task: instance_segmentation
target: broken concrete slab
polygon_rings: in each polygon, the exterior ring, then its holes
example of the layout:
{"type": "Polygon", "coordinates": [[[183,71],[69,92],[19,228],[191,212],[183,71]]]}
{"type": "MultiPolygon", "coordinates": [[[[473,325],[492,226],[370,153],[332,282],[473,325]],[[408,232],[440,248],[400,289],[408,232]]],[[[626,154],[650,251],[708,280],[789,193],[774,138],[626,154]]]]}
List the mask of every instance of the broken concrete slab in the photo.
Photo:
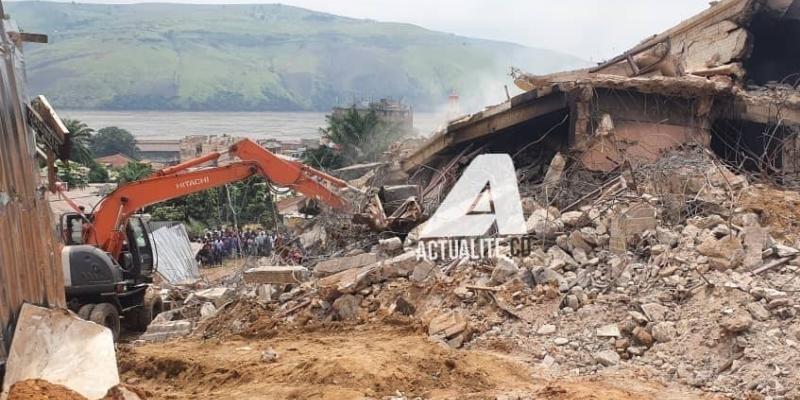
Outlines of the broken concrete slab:
{"type": "Polygon", "coordinates": [[[767,241],[768,231],[760,226],[753,224],[744,227],[743,242],[745,254],[743,263],[745,268],[751,270],[761,265],[763,261],[762,253],[766,245],[767,241]]]}
{"type": "Polygon", "coordinates": [[[617,324],[608,324],[597,328],[596,332],[596,336],[601,337],[614,337],[618,338],[621,337],[621,333],[617,324]]]}
{"type": "Polygon", "coordinates": [[[466,330],[467,326],[467,321],[461,313],[453,311],[449,311],[438,315],[431,320],[428,327],[428,334],[431,336],[441,336],[447,339],[451,338],[466,330]]]}
{"type": "Polygon", "coordinates": [[[398,255],[403,252],[403,243],[399,237],[391,237],[393,238],[383,239],[379,240],[378,247],[380,253],[390,257],[398,255]]]}
{"type": "Polygon", "coordinates": [[[409,251],[398,256],[358,268],[346,270],[323,278],[318,281],[318,286],[331,295],[338,293],[354,293],[372,284],[399,277],[409,277],[415,269],[421,263],[430,263],[424,260],[418,261],[415,251],[409,251]]]}
{"type": "Polygon", "coordinates": [[[490,280],[490,284],[495,285],[499,285],[504,283],[517,276],[520,270],[516,263],[511,258],[504,256],[498,256],[495,261],[496,265],[492,272],[490,280]]]}
{"type": "Polygon", "coordinates": [[[200,310],[200,320],[204,320],[209,318],[215,315],[217,311],[217,310],[213,303],[209,302],[205,302],[201,307],[200,310]]]}
{"type": "Polygon", "coordinates": [[[412,282],[416,282],[419,283],[424,282],[435,277],[438,270],[438,267],[434,264],[430,262],[423,260],[415,267],[411,274],[409,278],[412,282]]]}
{"type": "Polygon", "coordinates": [[[698,253],[709,258],[709,263],[718,270],[725,270],[735,268],[742,264],[745,255],[744,248],[740,239],[731,235],[729,235],[721,239],[717,239],[713,237],[708,238],[698,245],[696,249],[698,253]]]}
{"type": "Polygon", "coordinates": [[[649,321],[656,322],[664,321],[666,317],[668,310],[666,307],[661,304],[657,303],[646,303],[641,306],[642,311],[649,321]]]}
{"type": "Polygon", "coordinates": [[[541,208],[534,211],[528,218],[526,222],[526,226],[529,233],[532,233],[541,238],[551,238],[556,236],[558,232],[562,231],[564,228],[564,223],[559,219],[559,215],[545,208],[541,208]]]}
{"type": "Polygon", "coordinates": [[[174,321],[154,322],[149,325],[146,332],[138,338],[141,340],[157,342],[161,342],[188,335],[191,331],[193,325],[191,321],[183,320],[174,321]]]}
{"type": "Polygon", "coordinates": [[[607,367],[611,366],[616,365],[620,362],[620,357],[618,353],[612,350],[606,350],[595,353],[594,357],[595,361],[602,365],[607,367]]]}
{"type": "Polygon", "coordinates": [[[336,314],[338,320],[346,321],[347,320],[353,320],[358,318],[360,311],[360,305],[362,300],[362,296],[360,296],[345,294],[336,299],[332,304],[332,308],[336,314]]]}
{"type": "Polygon", "coordinates": [[[309,279],[309,272],[306,267],[294,265],[296,266],[263,266],[248,269],[244,271],[244,280],[246,283],[269,284],[285,284],[302,283],[309,279]]]}
{"type": "Polygon", "coordinates": [[[216,288],[212,288],[200,290],[193,293],[187,299],[187,304],[193,298],[203,302],[209,302],[213,303],[215,307],[219,308],[226,303],[234,299],[235,293],[232,289],[225,287],[218,287],[216,288]]]}
{"type": "Polygon", "coordinates": [[[273,300],[278,291],[270,284],[262,284],[257,287],[256,292],[256,296],[259,301],[263,303],[267,303],[273,300]]]}
{"type": "Polygon", "coordinates": [[[313,269],[314,276],[319,277],[329,276],[339,272],[368,265],[379,261],[378,255],[374,253],[363,253],[355,255],[340,257],[330,259],[321,261],[316,264],[313,269]]]}
{"type": "Polygon", "coordinates": [[[612,252],[616,254],[624,254],[627,250],[629,241],[648,230],[655,230],[657,222],[657,210],[649,204],[637,204],[620,213],[612,219],[610,227],[610,240],[609,247],[612,252]]]}
{"type": "Polygon", "coordinates": [[[119,383],[115,350],[111,331],[103,326],[81,319],[66,310],[60,309],[52,310],[24,303],[20,311],[7,362],[1,397],[7,396],[10,388],[14,383],[29,379],[41,379],[64,386],[90,399],[102,398],[109,389],[119,383]]]}

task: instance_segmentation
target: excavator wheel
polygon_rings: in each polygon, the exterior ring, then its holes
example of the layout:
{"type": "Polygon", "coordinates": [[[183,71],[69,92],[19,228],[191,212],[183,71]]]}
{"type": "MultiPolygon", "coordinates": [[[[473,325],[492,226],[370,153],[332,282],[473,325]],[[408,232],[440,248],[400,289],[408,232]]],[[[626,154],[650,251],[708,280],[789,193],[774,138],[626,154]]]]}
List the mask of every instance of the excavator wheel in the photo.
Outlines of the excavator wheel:
{"type": "Polygon", "coordinates": [[[120,332],[120,325],[119,314],[116,307],[109,303],[102,303],[96,305],[91,311],[89,320],[96,323],[104,326],[108,328],[112,331],[114,342],[118,339],[120,332]]]}
{"type": "Polygon", "coordinates": [[[81,306],[78,312],[78,316],[81,318],[85,320],[89,320],[90,318],[91,313],[95,306],[95,304],[84,304],[86,305],[81,306]]]}
{"type": "Polygon", "coordinates": [[[127,325],[130,329],[141,332],[146,331],[148,326],[155,317],[163,311],[163,303],[158,293],[148,291],[148,293],[145,297],[143,306],[132,311],[125,317],[129,322],[127,325]]]}

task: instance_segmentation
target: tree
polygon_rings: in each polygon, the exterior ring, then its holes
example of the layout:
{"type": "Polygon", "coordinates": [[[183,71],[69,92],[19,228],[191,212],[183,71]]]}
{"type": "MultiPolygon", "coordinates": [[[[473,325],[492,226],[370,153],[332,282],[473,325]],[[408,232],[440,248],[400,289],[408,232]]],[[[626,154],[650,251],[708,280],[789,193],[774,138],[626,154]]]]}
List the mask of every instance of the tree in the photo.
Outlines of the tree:
{"type": "Polygon", "coordinates": [[[109,182],[110,178],[108,170],[102,165],[93,160],[89,166],[88,179],[89,183],[104,183],[109,182]]]}
{"type": "Polygon", "coordinates": [[[224,225],[230,225],[237,221],[240,226],[255,224],[268,228],[274,227],[276,219],[273,199],[265,180],[260,176],[254,176],[242,181],[181,197],[150,206],[145,211],[151,215],[154,220],[180,221],[192,225],[195,232],[202,231],[202,228],[212,228],[224,225]],[[233,214],[235,210],[236,219],[233,214]]]}
{"type": "Polygon", "coordinates": [[[317,169],[337,169],[345,166],[345,160],[338,150],[332,148],[327,146],[321,146],[314,149],[308,149],[303,156],[303,162],[308,165],[317,169]]]}
{"type": "Polygon", "coordinates": [[[120,153],[133,158],[138,158],[138,150],[135,137],[129,131],[116,127],[107,127],[98,130],[92,141],[92,149],[96,157],[101,157],[120,153]]]}
{"type": "Polygon", "coordinates": [[[55,163],[57,171],[57,176],[60,181],[67,183],[69,189],[86,187],[88,183],[88,178],[89,168],[86,167],[72,161],[68,161],[65,163],[58,159],[55,163]]]}
{"type": "Polygon", "coordinates": [[[321,134],[339,146],[339,153],[346,164],[350,164],[368,161],[376,161],[389,146],[393,142],[399,139],[402,135],[399,125],[381,121],[375,109],[371,108],[367,111],[359,110],[354,106],[341,114],[332,114],[326,116],[328,127],[321,129],[321,134]]]}
{"type": "Polygon", "coordinates": [[[69,159],[78,163],[89,166],[94,161],[94,154],[92,150],[92,134],[95,132],[84,123],[75,119],[64,119],[63,122],[69,132],[69,155],[69,159]]]}
{"type": "Polygon", "coordinates": [[[125,166],[120,168],[117,170],[118,176],[118,182],[123,183],[132,182],[140,180],[152,174],[153,171],[150,165],[143,163],[133,161],[135,162],[128,162],[125,166]]]}

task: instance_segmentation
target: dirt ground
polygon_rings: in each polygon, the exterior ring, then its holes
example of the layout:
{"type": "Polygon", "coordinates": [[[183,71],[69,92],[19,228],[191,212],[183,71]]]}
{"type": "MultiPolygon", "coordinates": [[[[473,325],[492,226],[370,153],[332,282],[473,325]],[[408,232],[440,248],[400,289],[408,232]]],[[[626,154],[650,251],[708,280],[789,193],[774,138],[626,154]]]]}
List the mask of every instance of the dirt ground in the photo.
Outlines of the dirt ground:
{"type": "Polygon", "coordinates": [[[10,400],[86,400],[85,397],[61,385],[54,384],[40,379],[32,379],[18,382],[11,387],[8,398],[10,400]]]}
{"type": "Polygon", "coordinates": [[[434,399],[484,399],[530,397],[541,399],[681,399],[700,398],[690,392],[653,383],[642,382],[628,376],[605,376],[601,378],[550,381],[535,374],[526,364],[510,355],[471,350],[452,350],[430,340],[414,328],[388,325],[355,326],[339,325],[331,329],[301,330],[288,330],[268,339],[203,340],[195,338],[123,348],[118,352],[122,381],[148,391],[148,398],[161,399],[360,399],[402,395],[408,398],[420,397],[434,399]],[[270,348],[278,354],[277,362],[262,361],[262,353],[270,348]]]}

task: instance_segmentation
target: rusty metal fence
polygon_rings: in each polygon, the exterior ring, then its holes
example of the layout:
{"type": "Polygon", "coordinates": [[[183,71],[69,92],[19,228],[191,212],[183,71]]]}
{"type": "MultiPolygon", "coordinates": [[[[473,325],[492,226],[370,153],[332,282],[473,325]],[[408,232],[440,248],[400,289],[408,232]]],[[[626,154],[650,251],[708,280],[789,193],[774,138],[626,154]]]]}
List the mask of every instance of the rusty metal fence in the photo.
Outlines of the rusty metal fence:
{"type": "MultiPolygon", "coordinates": [[[[51,212],[45,196],[45,187],[40,181],[35,153],[34,135],[27,123],[24,63],[20,46],[14,42],[8,32],[19,32],[12,22],[3,18],[0,36],[0,54],[2,58],[0,68],[0,342],[5,337],[5,347],[9,344],[15,318],[24,302],[48,306],[65,306],[64,290],[59,248],[51,212]]],[[[0,16],[4,16],[2,4],[0,2],[0,16]]],[[[0,356],[4,350],[0,345],[0,356]]]]}

